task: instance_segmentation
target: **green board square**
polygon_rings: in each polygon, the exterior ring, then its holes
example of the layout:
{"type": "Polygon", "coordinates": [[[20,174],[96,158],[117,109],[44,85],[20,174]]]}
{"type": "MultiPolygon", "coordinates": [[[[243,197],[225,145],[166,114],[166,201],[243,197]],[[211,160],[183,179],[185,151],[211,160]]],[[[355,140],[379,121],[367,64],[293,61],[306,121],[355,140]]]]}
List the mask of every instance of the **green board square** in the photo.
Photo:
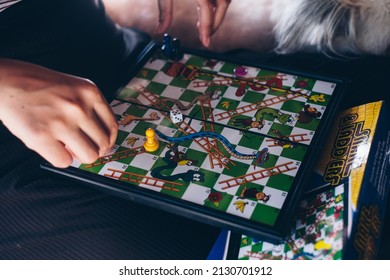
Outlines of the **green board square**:
{"type": "Polygon", "coordinates": [[[315,215],[310,215],[306,217],[306,224],[309,225],[314,224],[316,221],[316,215],[314,214],[315,215]]]}
{"type": "Polygon", "coordinates": [[[198,185],[200,185],[208,188],[212,188],[216,185],[220,175],[216,172],[209,170],[201,168],[199,170],[200,173],[204,174],[205,177],[205,181],[201,182],[201,181],[195,183],[198,185]]]}
{"type": "Polygon", "coordinates": [[[195,66],[199,68],[201,68],[205,65],[205,61],[207,61],[203,58],[198,56],[192,56],[187,60],[186,65],[190,65],[195,66]]]}
{"type": "Polygon", "coordinates": [[[213,84],[208,87],[207,88],[205,92],[212,92],[216,91],[221,95],[223,95],[229,87],[227,86],[215,84],[213,86],[213,84]]]}
{"type": "Polygon", "coordinates": [[[302,162],[307,152],[307,147],[302,145],[294,144],[292,145],[295,145],[291,148],[287,148],[282,150],[281,156],[291,159],[301,162],[302,162]]]}
{"type": "Polygon", "coordinates": [[[161,189],[160,193],[166,194],[173,197],[181,198],[186,191],[188,187],[188,183],[180,181],[177,182],[182,184],[184,185],[176,185],[172,187],[174,189],[169,189],[169,187],[161,189]]]}
{"type": "Polygon", "coordinates": [[[259,135],[256,135],[252,133],[244,133],[243,137],[241,137],[240,142],[239,140],[238,146],[242,146],[244,147],[253,149],[254,151],[258,151],[260,147],[264,140],[264,137],[259,135]]]}
{"type": "Polygon", "coordinates": [[[201,93],[196,91],[185,89],[180,98],[180,101],[183,101],[192,102],[201,95],[201,93]]]}
{"type": "Polygon", "coordinates": [[[138,78],[144,79],[150,81],[155,77],[158,72],[157,70],[145,68],[142,68],[136,75],[137,79],[138,78]]]}
{"type": "Polygon", "coordinates": [[[247,164],[233,160],[234,164],[235,164],[234,167],[233,167],[229,169],[225,168],[222,172],[224,174],[233,177],[237,177],[247,173],[248,172],[249,164],[249,163],[247,164]]]}
{"type": "Polygon", "coordinates": [[[135,173],[135,174],[139,175],[143,175],[145,176],[148,172],[148,170],[144,170],[144,169],[129,165],[125,170],[125,172],[135,173]]]}
{"type": "Polygon", "coordinates": [[[138,117],[144,117],[145,114],[147,110],[148,109],[144,107],[131,105],[126,111],[125,113],[129,114],[127,115],[132,115],[138,117]]]}
{"type": "Polygon", "coordinates": [[[151,81],[147,87],[145,88],[151,93],[159,95],[166,89],[167,85],[160,83],[156,83],[158,82],[151,81]]]}
{"type": "MultiPolygon", "coordinates": [[[[201,106],[197,104],[196,105],[195,104],[189,114],[189,117],[192,118],[199,119],[203,119],[203,115],[201,106]]],[[[189,122],[192,120],[188,120],[189,122]]]]}
{"type": "Polygon", "coordinates": [[[334,214],[334,208],[332,207],[328,209],[327,208],[326,215],[326,216],[330,216],[334,214]]]}
{"type": "Polygon", "coordinates": [[[301,228],[296,230],[295,233],[295,239],[301,238],[305,236],[306,234],[306,228],[304,227],[301,228]]]}
{"type": "Polygon", "coordinates": [[[275,137],[279,138],[283,138],[283,136],[290,135],[293,129],[293,127],[285,125],[278,123],[273,123],[269,131],[269,135],[275,137]]]}
{"type": "Polygon", "coordinates": [[[249,90],[248,89],[242,99],[242,101],[252,104],[255,103],[259,103],[263,101],[266,95],[266,94],[259,92],[249,90]]]}
{"type": "Polygon", "coordinates": [[[246,236],[242,236],[241,243],[240,241],[240,245],[241,249],[243,247],[245,247],[252,244],[253,240],[253,238],[246,236]]]}
{"type": "Polygon", "coordinates": [[[237,64],[233,64],[231,63],[225,62],[223,66],[221,67],[220,72],[229,74],[233,75],[234,74],[234,70],[237,66],[237,64]]]}
{"type": "Polygon", "coordinates": [[[268,70],[261,69],[257,76],[260,77],[273,77],[277,75],[277,72],[268,70]]]}
{"type": "Polygon", "coordinates": [[[270,177],[267,183],[267,186],[272,187],[279,190],[288,192],[290,189],[294,179],[294,177],[284,174],[278,174],[270,177]]]}
{"type": "Polygon", "coordinates": [[[135,126],[132,131],[135,134],[142,135],[144,136],[147,129],[150,128],[155,128],[156,126],[157,125],[147,122],[138,122],[135,126]]]}
{"type": "Polygon", "coordinates": [[[313,87],[315,83],[315,80],[303,77],[297,77],[294,83],[293,87],[298,88],[300,88],[308,90],[312,90],[313,87]]]}
{"type": "Polygon", "coordinates": [[[269,154],[268,157],[265,162],[261,167],[264,168],[272,168],[276,163],[279,158],[280,157],[272,154],[269,154]]]}
{"type": "Polygon", "coordinates": [[[261,242],[257,243],[256,243],[252,245],[251,250],[253,252],[261,252],[263,247],[263,243],[261,242]]]}
{"type": "Polygon", "coordinates": [[[140,94],[137,91],[129,87],[126,87],[122,89],[118,95],[117,98],[121,99],[126,100],[130,98],[135,98],[140,94]]]}
{"type": "Polygon", "coordinates": [[[204,205],[210,208],[216,209],[225,212],[228,208],[231,203],[233,196],[230,195],[226,193],[214,191],[214,189],[210,194],[208,198],[204,201],[204,205]]]}
{"type": "Polygon", "coordinates": [[[281,108],[281,110],[290,112],[297,113],[301,112],[305,104],[305,102],[302,102],[294,100],[289,100],[284,102],[281,108]]]}
{"type": "Polygon", "coordinates": [[[302,128],[309,130],[315,131],[317,128],[320,122],[320,119],[313,119],[306,123],[301,123],[298,121],[295,125],[295,127],[302,128]]]}
{"type": "MultiPolygon", "coordinates": [[[[135,157],[128,157],[124,158],[115,160],[124,164],[129,164],[127,165],[131,164],[131,163],[134,158],[135,157]]],[[[129,148],[123,147],[119,147],[115,153],[118,153],[124,151],[129,150],[129,148]]]]}
{"type": "Polygon", "coordinates": [[[239,104],[240,103],[236,100],[234,100],[222,97],[216,106],[216,109],[219,109],[224,111],[229,110],[233,110],[237,108],[239,104]]]}
{"type": "Polygon", "coordinates": [[[274,225],[276,221],[280,211],[281,210],[261,204],[258,203],[255,208],[251,216],[251,219],[258,222],[269,225],[274,225]]]}
{"type": "Polygon", "coordinates": [[[117,136],[116,140],[116,144],[120,145],[128,136],[129,133],[124,131],[119,130],[117,136]]]}
{"type": "Polygon", "coordinates": [[[181,149],[182,152],[185,153],[186,159],[190,160],[191,161],[193,166],[196,167],[200,167],[206,159],[208,155],[203,152],[197,151],[198,150],[189,149],[185,148],[187,149],[181,149]]]}
{"type": "MultiPolygon", "coordinates": [[[[163,118],[160,123],[160,125],[165,127],[172,128],[173,132],[177,130],[177,127],[170,121],[171,120],[167,118],[163,118]]],[[[168,116],[169,118],[169,113],[168,116]]]]}
{"type": "Polygon", "coordinates": [[[191,81],[192,80],[185,79],[181,77],[176,77],[174,78],[173,78],[171,82],[170,81],[169,85],[174,86],[181,88],[186,88],[190,85],[191,81]]]}

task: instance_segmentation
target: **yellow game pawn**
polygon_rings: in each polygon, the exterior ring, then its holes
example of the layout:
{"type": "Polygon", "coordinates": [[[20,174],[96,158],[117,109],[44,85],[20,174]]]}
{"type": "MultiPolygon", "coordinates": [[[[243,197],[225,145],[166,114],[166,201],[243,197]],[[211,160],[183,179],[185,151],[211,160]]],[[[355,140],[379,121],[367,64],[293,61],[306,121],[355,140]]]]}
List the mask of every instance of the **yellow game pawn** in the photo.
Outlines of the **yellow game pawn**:
{"type": "Polygon", "coordinates": [[[144,149],[148,152],[152,152],[156,151],[159,147],[159,143],[157,139],[155,139],[155,132],[152,128],[148,128],[145,133],[146,135],[146,140],[144,144],[144,149]]]}

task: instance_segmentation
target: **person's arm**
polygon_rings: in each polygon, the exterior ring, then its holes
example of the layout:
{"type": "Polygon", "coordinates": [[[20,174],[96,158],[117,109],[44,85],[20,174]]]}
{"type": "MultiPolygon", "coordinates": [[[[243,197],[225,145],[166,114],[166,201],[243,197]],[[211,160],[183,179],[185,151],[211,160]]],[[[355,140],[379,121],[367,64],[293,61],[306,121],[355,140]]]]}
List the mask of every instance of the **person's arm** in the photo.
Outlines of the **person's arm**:
{"type": "MultiPolygon", "coordinates": [[[[210,37],[216,32],[223,21],[224,18],[231,1],[232,0],[195,0],[197,5],[198,13],[198,21],[197,25],[199,32],[199,37],[202,43],[206,47],[210,47],[210,37]]],[[[158,0],[159,12],[159,24],[156,32],[161,34],[167,31],[170,26],[172,22],[173,14],[173,0],[158,0]]]]}
{"type": "Polygon", "coordinates": [[[109,150],[114,144],[117,135],[118,123],[104,98],[96,86],[91,81],[57,72],[30,63],[0,58],[0,121],[17,137],[24,142],[26,146],[35,151],[56,167],[68,167],[74,158],[87,164],[93,162],[109,150]]]}

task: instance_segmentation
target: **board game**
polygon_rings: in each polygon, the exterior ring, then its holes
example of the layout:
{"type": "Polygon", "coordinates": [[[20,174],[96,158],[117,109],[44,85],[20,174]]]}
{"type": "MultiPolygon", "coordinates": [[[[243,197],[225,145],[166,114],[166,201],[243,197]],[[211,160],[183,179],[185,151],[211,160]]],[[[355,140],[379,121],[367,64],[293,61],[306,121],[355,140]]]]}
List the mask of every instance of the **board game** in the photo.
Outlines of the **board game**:
{"type": "Polygon", "coordinates": [[[90,183],[131,200],[211,224],[267,240],[281,240],[288,232],[305,183],[318,154],[318,148],[338,107],[344,91],[345,83],[339,79],[318,76],[243,62],[231,61],[226,56],[205,52],[185,49],[173,56],[166,54],[165,45],[151,44],[133,73],[129,74],[129,81],[118,92],[110,105],[119,122],[119,131],[115,145],[111,151],[94,163],[84,164],[74,161],[71,167],[65,170],[52,168],[48,163],[44,167],[90,183]]]}
{"type": "Polygon", "coordinates": [[[348,210],[348,183],[340,185],[304,199],[300,204],[297,211],[297,218],[292,231],[283,243],[274,244],[243,235],[240,240],[236,240],[238,251],[229,251],[228,259],[251,260],[263,260],[267,259],[290,260],[296,260],[300,259],[305,260],[319,259],[338,260],[343,259],[343,248],[345,248],[347,232],[349,211],[348,210]]]}

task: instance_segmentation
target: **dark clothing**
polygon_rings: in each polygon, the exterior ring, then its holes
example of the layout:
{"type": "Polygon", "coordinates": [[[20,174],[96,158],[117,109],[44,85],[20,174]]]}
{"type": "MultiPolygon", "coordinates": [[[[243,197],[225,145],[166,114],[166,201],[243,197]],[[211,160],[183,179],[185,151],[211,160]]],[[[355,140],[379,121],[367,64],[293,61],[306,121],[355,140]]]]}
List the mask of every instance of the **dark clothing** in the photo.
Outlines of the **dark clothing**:
{"type": "Polygon", "coordinates": [[[105,16],[105,11],[100,1],[88,0],[69,0],[65,1],[51,0],[26,0],[12,6],[0,14],[0,57],[17,59],[34,63],[62,72],[90,79],[95,82],[105,94],[109,94],[118,87],[118,80],[122,73],[134,64],[134,60],[141,49],[145,46],[149,39],[146,34],[127,29],[123,30],[117,28],[113,22],[105,16]]]}
{"type": "MultiPolygon", "coordinates": [[[[219,229],[106,194],[92,187],[49,172],[40,168],[41,157],[29,150],[0,123],[0,259],[205,259],[219,233],[219,229]]],[[[123,78],[121,74],[128,71],[133,65],[139,51],[145,47],[150,38],[144,34],[131,30],[120,30],[105,16],[103,8],[98,1],[82,0],[25,0],[0,13],[0,57],[17,59],[34,63],[56,70],[92,79],[108,97],[119,87],[123,78]]]]}

